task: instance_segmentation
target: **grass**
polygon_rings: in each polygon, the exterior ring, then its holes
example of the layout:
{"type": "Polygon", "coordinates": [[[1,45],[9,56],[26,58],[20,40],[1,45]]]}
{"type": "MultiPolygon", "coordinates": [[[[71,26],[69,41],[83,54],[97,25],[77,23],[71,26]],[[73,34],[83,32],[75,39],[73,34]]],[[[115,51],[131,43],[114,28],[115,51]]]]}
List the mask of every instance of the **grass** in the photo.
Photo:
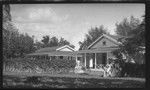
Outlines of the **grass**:
{"type": "Polygon", "coordinates": [[[144,79],[136,78],[105,78],[97,76],[81,75],[77,74],[63,75],[64,74],[58,75],[42,74],[38,74],[16,73],[4,73],[3,76],[3,87],[6,88],[144,88],[145,86],[145,81],[144,79]]]}

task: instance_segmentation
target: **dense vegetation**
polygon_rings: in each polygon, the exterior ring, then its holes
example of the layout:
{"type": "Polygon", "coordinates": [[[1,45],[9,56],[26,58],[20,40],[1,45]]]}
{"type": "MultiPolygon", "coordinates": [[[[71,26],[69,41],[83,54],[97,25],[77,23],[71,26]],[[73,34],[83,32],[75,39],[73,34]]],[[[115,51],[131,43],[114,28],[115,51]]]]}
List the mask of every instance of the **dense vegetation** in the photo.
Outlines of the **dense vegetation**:
{"type": "Polygon", "coordinates": [[[54,59],[50,61],[51,60],[44,60],[36,59],[38,60],[33,59],[35,60],[28,58],[17,58],[15,59],[5,59],[3,63],[3,67],[4,71],[22,72],[26,72],[39,73],[43,73],[41,72],[46,73],[66,73],[72,70],[74,70],[76,64],[75,60],[71,60],[59,59],[54,59]]]}
{"type": "Polygon", "coordinates": [[[113,62],[112,66],[111,70],[110,70],[112,74],[111,75],[111,76],[116,77],[140,77],[144,78],[145,76],[145,64],[140,64],[134,63],[124,62],[124,60],[120,59],[115,59],[110,61],[113,61],[112,64],[113,62]]]}

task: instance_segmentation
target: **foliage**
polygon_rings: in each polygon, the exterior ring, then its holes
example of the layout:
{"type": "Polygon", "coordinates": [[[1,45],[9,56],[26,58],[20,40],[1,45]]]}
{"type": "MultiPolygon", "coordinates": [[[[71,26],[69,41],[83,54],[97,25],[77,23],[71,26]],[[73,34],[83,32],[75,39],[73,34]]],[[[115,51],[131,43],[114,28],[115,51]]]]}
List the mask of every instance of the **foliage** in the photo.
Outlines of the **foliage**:
{"type": "Polygon", "coordinates": [[[51,62],[53,66],[51,67],[60,69],[63,68],[68,69],[75,68],[76,62],[75,60],[71,60],[61,59],[54,59],[56,60],[51,60],[51,62]]]}
{"type": "Polygon", "coordinates": [[[59,46],[68,45],[70,44],[68,41],[61,37],[59,41],[59,46]]]}
{"type": "Polygon", "coordinates": [[[57,59],[54,59],[50,61],[51,60],[43,60],[41,59],[35,60],[28,58],[17,58],[13,59],[5,59],[3,63],[4,70],[6,71],[10,71],[12,70],[22,72],[22,71],[26,71],[39,72],[39,71],[42,72],[53,72],[53,70],[56,74],[57,71],[64,70],[68,70],[68,71],[75,68],[76,62],[75,60],[69,60],[63,59],[65,60],[59,59],[61,60],[57,59]]]}
{"type": "Polygon", "coordinates": [[[110,76],[111,77],[120,77],[121,75],[122,68],[123,62],[121,60],[115,59],[110,59],[112,58],[108,59],[108,63],[109,62],[104,68],[108,77],[110,76]]]}
{"type": "Polygon", "coordinates": [[[42,38],[41,43],[42,41],[45,46],[43,47],[47,47],[50,39],[49,36],[45,35],[47,36],[43,36],[43,40],[42,38]]]}
{"type": "Polygon", "coordinates": [[[20,57],[24,56],[24,54],[30,53],[34,51],[34,45],[33,38],[31,37],[27,34],[21,34],[19,33],[17,28],[14,26],[12,20],[11,22],[10,7],[9,5],[4,5],[3,10],[3,57],[8,58],[20,57]]]}
{"type": "Polygon", "coordinates": [[[116,32],[118,35],[125,36],[129,36],[131,31],[135,29],[136,29],[137,26],[140,25],[140,20],[137,18],[133,18],[135,17],[131,16],[129,21],[127,18],[124,18],[120,23],[116,23],[116,32]]]}
{"type": "Polygon", "coordinates": [[[47,35],[42,37],[44,38],[40,41],[42,42],[36,42],[35,45],[37,49],[47,47],[61,46],[68,45],[72,47],[72,48],[76,47],[74,45],[70,44],[70,42],[61,37],[59,40],[56,36],[55,38],[55,36],[51,37],[47,35]]]}
{"type": "Polygon", "coordinates": [[[129,21],[124,20],[118,25],[117,26],[117,32],[119,35],[123,35],[127,37],[123,39],[125,40],[122,43],[122,45],[120,45],[120,49],[116,50],[118,51],[113,51],[119,54],[119,52],[121,56],[122,52],[126,57],[128,61],[134,60],[137,63],[143,63],[145,59],[144,57],[146,56],[144,55],[145,49],[145,34],[144,36],[145,30],[145,19],[143,19],[143,21],[139,23],[139,20],[137,20],[132,17],[131,16],[130,24],[129,21]],[[120,33],[123,32],[125,33],[120,33]],[[123,28],[120,28],[121,27],[123,28]]]}
{"type": "Polygon", "coordinates": [[[108,59],[112,62],[109,63],[112,64],[111,70],[110,70],[112,74],[112,76],[119,77],[117,76],[122,77],[127,77],[125,76],[134,77],[144,77],[145,75],[145,64],[140,64],[134,63],[124,62],[127,60],[119,59],[108,59]]]}
{"type": "Polygon", "coordinates": [[[141,64],[131,63],[125,63],[125,66],[123,68],[123,72],[121,72],[125,75],[123,76],[134,77],[145,77],[145,64],[141,64]]]}
{"type": "Polygon", "coordinates": [[[35,51],[33,38],[31,37],[27,34],[23,35],[25,34],[20,34],[17,32],[13,32],[9,33],[8,31],[8,33],[2,32],[6,34],[11,34],[9,37],[9,35],[7,36],[3,35],[3,55],[8,58],[21,57],[23,57],[25,53],[26,54],[30,53],[34,51],[35,51]]]}
{"type": "Polygon", "coordinates": [[[79,50],[85,49],[94,41],[103,33],[107,33],[108,34],[107,30],[102,26],[104,25],[102,25],[99,27],[92,28],[87,32],[89,33],[85,35],[85,40],[83,42],[79,42],[80,47],[79,50]]]}

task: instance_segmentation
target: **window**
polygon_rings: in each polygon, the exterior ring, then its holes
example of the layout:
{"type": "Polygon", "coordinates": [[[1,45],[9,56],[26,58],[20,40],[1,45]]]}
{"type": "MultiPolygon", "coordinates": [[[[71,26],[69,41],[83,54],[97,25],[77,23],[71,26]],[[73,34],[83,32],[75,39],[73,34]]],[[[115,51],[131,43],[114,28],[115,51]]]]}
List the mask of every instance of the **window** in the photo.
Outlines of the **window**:
{"type": "Polygon", "coordinates": [[[103,46],[107,45],[106,44],[106,41],[103,41],[103,46]]]}

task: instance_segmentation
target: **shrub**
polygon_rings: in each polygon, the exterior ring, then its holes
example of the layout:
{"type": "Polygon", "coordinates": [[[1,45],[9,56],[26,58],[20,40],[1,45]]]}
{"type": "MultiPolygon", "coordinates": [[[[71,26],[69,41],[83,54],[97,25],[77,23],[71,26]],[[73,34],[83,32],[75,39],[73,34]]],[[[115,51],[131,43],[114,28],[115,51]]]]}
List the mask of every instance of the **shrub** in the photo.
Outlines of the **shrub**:
{"type": "Polygon", "coordinates": [[[27,71],[38,72],[40,68],[41,73],[42,72],[53,72],[55,69],[55,72],[66,72],[70,70],[75,68],[76,65],[76,61],[74,60],[57,59],[49,60],[43,60],[41,59],[35,60],[28,58],[15,58],[13,59],[5,59],[3,63],[4,69],[6,71],[10,71],[12,70],[11,68],[13,68],[13,70],[18,70],[21,72],[22,71],[27,71]],[[6,69],[6,68],[10,68],[7,70],[6,69]],[[51,70],[53,71],[50,71],[51,70]]]}
{"type": "Polygon", "coordinates": [[[58,69],[64,68],[67,69],[75,68],[76,64],[76,61],[75,60],[71,60],[61,59],[55,59],[50,61],[52,66],[51,67],[58,69]]]}
{"type": "Polygon", "coordinates": [[[112,58],[108,59],[108,63],[109,62],[104,68],[106,69],[107,73],[108,74],[110,74],[107,76],[116,77],[120,77],[121,76],[121,72],[123,64],[123,61],[119,59],[110,59],[112,58]],[[109,71],[107,71],[108,69],[109,71]],[[110,67],[110,70],[109,69],[110,67]]]}
{"type": "Polygon", "coordinates": [[[35,68],[34,69],[35,66],[33,62],[32,64],[32,60],[28,60],[24,58],[16,58],[12,59],[4,59],[3,62],[4,71],[20,71],[18,72],[24,71],[28,71],[26,70],[30,71],[33,70],[34,72],[35,68]]]}
{"type": "Polygon", "coordinates": [[[145,64],[129,63],[125,63],[125,66],[123,68],[124,76],[127,75],[125,76],[134,77],[145,77],[145,64]]]}
{"type": "Polygon", "coordinates": [[[110,63],[113,63],[113,66],[111,72],[112,70],[112,76],[119,77],[117,76],[125,77],[123,76],[136,77],[144,77],[145,75],[145,64],[139,64],[135,63],[125,62],[125,60],[121,59],[108,59],[112,62],[110,63]]]}

